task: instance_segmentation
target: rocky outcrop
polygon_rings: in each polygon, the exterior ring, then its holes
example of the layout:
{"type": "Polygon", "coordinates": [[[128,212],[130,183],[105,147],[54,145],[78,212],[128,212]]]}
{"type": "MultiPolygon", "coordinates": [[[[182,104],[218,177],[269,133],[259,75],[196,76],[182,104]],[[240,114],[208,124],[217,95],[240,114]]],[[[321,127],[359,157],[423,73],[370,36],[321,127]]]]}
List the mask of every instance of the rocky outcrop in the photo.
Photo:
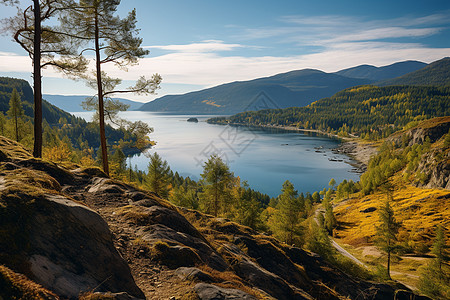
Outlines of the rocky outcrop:
{"type": "Polygon", "coordinates": [[[407,145],[411,146],[415,144],[423,144],[428,137],[431,143],[433,143],[439,140],[443,136],[449,132],[450,126],[450,117],[443,117],[441,118],[437,118],[426,121],[413,128],[402,133],[402,135],[406,135],[409,141],[407,145]]]}
{"type": "Polygon", "coordinates": [[[444,140],[450,129],[450,117],[441,117],[424,121],[411,129],[394,134],[386,140],[393,143],[399,147],[412,146],[418,144],[430,143],[432,146],[427,152],[423,153],[416,169],[409,171],[420,175],[415,184],[422,187],[435,188],[450,189],[450,150],[447,144],[445,146],[444,140]]]}
{"type": "Polygon", "coordinates": [[[446,189],[450,190],[450,152],[448,148],[446,151],[439,149],[424,154],[422,157],[416,172],[418,172],[425,177],[415,183],[419,186],[430,188],[439,188],[446,189]]]}
{"type": "Polygon", "coordinates": [[[125,292],[135,297],[144,298],[144,294],[136,285],[131,275],[130,268],[117,251],[113,243],[113,237],[105,221],[93,210],[61,193],[61,184],[76,183],[73,174],[55,165],[31,158],[7,155],[2,158],[0,169],[0,262],[17,272],[24,274],[44,287],[65,298],[76,299],[82,292],[93,291],[125,292]]]}

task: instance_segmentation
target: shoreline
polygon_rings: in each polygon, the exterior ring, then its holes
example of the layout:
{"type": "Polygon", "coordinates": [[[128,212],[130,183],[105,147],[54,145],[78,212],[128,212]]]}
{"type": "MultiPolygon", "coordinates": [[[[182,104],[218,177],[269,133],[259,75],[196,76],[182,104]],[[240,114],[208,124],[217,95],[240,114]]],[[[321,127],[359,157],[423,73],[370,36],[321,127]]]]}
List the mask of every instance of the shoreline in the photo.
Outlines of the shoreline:
{"type": "Polygon", "coordinates": [[[315,133],[326,136],[332,138],[341,140],[341,144],[337,147],[331,150],[340,154],[344,154],[350,157],[355,163],[346,162],[355,168],[355,173],[363,174],[367,170],[367,166],[371,157],[377,154],[378,143],[376,142],[367,143],[362,141],[361,139],[355,136],[353,137],[344,137],[333,134],[315,129],[309,129],[299,128],[292,126],[268,125],[250,125],[238,123],[227,123],[229,124],[214,123],[220,125],[228,125],[253,127],[262,128],[280,129],[289,131],[304,132],[315,133]]]}

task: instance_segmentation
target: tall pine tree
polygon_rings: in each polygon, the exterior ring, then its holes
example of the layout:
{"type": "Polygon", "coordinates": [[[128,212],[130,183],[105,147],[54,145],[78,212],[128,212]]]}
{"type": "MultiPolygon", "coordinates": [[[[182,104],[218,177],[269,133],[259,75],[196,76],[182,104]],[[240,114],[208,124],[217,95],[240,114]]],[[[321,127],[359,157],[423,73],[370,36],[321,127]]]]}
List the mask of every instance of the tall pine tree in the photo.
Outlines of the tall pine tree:
{"type": "Polygon", "coordinates": [[[275,236],[279,238],[288,244],[292,244],[296,242],[301,235],[301,228],[300,224],[301,218],[301,205],[297,190],[295,190],[294,185],[288,180],[283,183],[282,194],[278,196],[278,202],[275,213],[271,217],[269,221],[269,225],[275,236]]]}
{"type": "Polygon", "coordinates": [[[157,74],[153,75],[151,79],[147,79],[143,76],[139,78],[135,85],[126,89],[116,89],[121,83],[122,79],[109,77],[103,69],[106,64],[111,63],[123,70],[129,65],[137,64],[138,60],[150,52],[141,48],[142,39],[137,37],[139,31],[136,27],[136,10],[131,11],[126,18],[121,19],[116,13],[121,0],[81,0],[70,8],[62,19],[63,29],[71,34],[72,38],[84,44],[82,52],[94,51],[95,70],[90,74],[81,71],[77,76],[85,80],[89,86],[97,90],[97,95],[92,100],[98,101],[98,118],[100,130],[100,140],[102,155],[102,164],[104,172],[109,174],[108,155],[105,127],[105,117],[106,108],[105,101],[115,94],[122,93],[151,94],[158,88],[162,78],[157,74]]]}
{"type": "Polygon", "coordinates": [[[388,198],[385,202],[383,206],[380,207],[379,212],[379,217],[380,225],[376,227],[376,231],[377,235],[376,243],[381,250],[387,254],[387,277],[390,278],[391,255],[393,251],[397,250],[397,237],[398,231],[401,226],[401,223],[397,222],[394,216],[394,212],[390,205],[390,199],[388,198]]]}
{"type": "Polygon", "coordinates": [[[203,173],[201,174],[203,186],[203,191],[201,194],[201,203],[204,209],[207,213],[211,213],[216,217],[224,211],[226,202],[231,198],[230,191],[233,181],[234,176],[224,161],[217,155],[212,155],[204,165],[203,168],[203,173]]]}
{"type": "Polygon", "coordinates": [[[150,161],[148,167],[148,173],[144,180],[144,185],[151,191],[157,194],[161,197],[167,198],[168,194],[168,191],[170,167],[168,165],[167,161],[163,160],[159,154],[156,152],[152,155],[150,155],[150,161]]]}
{"type": "Polygon", "coordinates": [[[21,120],[21,116],[22,118],[24,114],[24,112],[20,98],[19,94],[15,88],[14,88],[12,92],[11,97],[9,103],[9,109],[7,112],[8,117],[13,121],[14,125],[15,140],[18,142],[20,141],[19,129],[21,120]]]}

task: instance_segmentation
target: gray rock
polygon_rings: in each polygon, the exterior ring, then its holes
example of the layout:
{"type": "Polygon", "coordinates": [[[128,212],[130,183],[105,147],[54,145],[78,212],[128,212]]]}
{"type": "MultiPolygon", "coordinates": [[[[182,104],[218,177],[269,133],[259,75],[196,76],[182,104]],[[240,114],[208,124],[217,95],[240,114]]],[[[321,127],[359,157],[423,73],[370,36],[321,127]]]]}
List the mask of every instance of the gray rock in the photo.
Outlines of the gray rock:
{"type": "Polygon", "coordinates": [[[101,194],[105,193],[112,194],[116,194],[120,195],[124,193],[124,189],[110,179],[108,178],[104,178],[96,177],[92,180],[92,184],[89,186],[87,191],[90,193],[101,194]]]}
{"type": "Polygon", "coordinates": [[[253,285],[257,287],[274,297],[278,299],[284,299],[288,300],[293,299],[308,299],[308,297],[304,297],[302,294],[295,291],[282,279],[278,276],[262,268],[256,264],[250,261],[243,260],[232,267],[239,276],[244,279],[253,285]]]}
{"type": "Polygon", "coordinates": [[[240,290],[236,289],[231,289],[223,288],[210,284],[203,283],[199,283],[193,288],[201,300],[229,300],[238,299],[249,300],[258,299],[253,296],[240,290]]]}
{"type": "Polygon", "coordinates": [[[208,274],[195,267],[181,267],[177,269],[176,269],[175,273],[183,280],[188,281],[196,281],[194,280],[205,282],[212,282],[214,281],[212,277],[208,274]]]}
{"type": "Polygon", "coordinates": [[[129,267],[114,247],[111,233],[106,223],[97,213],[85,206],[77,203],[60,195],[50,194],[35,200],[33,207],[33,214],[30,221],[29,248],[26,256],[30,266],[31,276],[33,280],[63,297],[70,298],[77,298],[80,293],[91,290],[115,292],[126,292],[134,297],[144,298],[142,291],[136,286],[130,271],[129,267]]]}

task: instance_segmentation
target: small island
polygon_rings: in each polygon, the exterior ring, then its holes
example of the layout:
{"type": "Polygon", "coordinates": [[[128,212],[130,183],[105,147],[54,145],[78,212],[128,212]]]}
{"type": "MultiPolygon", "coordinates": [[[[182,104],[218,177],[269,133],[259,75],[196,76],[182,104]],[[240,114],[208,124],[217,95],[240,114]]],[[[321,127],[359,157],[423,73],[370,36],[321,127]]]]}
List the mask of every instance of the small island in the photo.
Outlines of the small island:
{"type": "Polygon", "coordinates": [[[193,122],[198,123],[198,119],[194,117],[190,117],[192,118],[187,119],[187,122],[193,122]]]}

